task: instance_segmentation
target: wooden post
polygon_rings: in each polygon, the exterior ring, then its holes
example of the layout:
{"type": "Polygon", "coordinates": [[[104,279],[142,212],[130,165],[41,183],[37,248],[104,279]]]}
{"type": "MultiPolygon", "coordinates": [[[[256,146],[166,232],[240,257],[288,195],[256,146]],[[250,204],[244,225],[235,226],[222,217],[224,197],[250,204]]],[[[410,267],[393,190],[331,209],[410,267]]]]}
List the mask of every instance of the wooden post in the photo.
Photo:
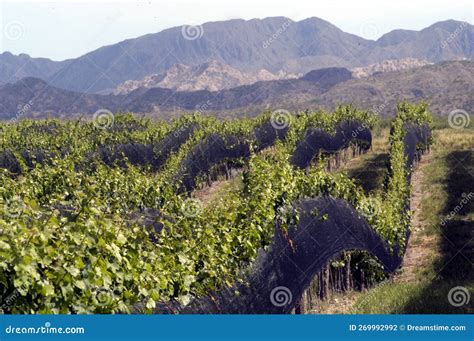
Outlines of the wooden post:
{"type": "Polygon", "coordinates": [[[350,259],[350,254],[347,254],[346,256],[345,273],[344,277],[345,281],[345,290],[347,291],[351,289],[351,278],[350,259]]]}

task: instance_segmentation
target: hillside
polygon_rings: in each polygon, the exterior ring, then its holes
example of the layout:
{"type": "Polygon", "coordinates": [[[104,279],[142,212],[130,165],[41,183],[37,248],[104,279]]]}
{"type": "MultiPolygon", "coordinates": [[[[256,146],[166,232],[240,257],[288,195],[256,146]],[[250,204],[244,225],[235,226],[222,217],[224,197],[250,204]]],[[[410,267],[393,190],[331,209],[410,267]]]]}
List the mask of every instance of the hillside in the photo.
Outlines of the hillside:
{"type": "Polygon", "coordinates": [[[331,90],[306,104],[309,107],[316,105],[320,105],[326,108],[331,108],[342,102],[349,102],[367,109],[379,108],[382,113],[387,113],[387,108],[391,108],[398,102],[402,100],[418,101],[423,99],[429,101],[431,111],[437,115],[448,115],[453,109],[461,109],[472,113],[474,109],[474,99],[472,95],[474,91],[474,62],[459,61],[457,62],[444,62],[419,68],[379,74],[367,78],[350,80],[334,86],[331,90]]]}
{"type": "Polygon", "coordinates": [[[0,87],[0,119],[5,119],[31,117],[41,117],[50,116],[60,117],[64,114],[70,115],[74,113],[92,113],[101,108],[114,106],[117,99],[112,96],[106,96],[91,94],[83,94],[53,87],[49,85],[41,79],[28,77],[21,80],[15,83],[9,83],[0,87]]]}
{"type": "Polygon", "coordinates": [[[102,107],[112,111],[132,111],[138,113],[151,113],[163,117],[173,116],[176,110],[224,113],[237,113],[256,114],[267,108],[284,108],[288,110],[301,110],[318,107],[331,109],[341,103],[354,103],[362,108],[375,110],[382,115],[393,114],[390,110],[399,100],[428,100],[433,113],[437,115],[446,115],[453,110],[460,108],[471,113],[474,108],[474,62],[458,61],[456,62],[444,62],[419,68],[383,73],[368,77],[357,79],[353,78],[348,70],[343,68],[330,68],[313,71],[298,79],[263,81],[230,89],[215,91],[204,90],[187,92],[161,88],[139,88],[126,95],[104,95],[86,94],[63,90],[49,85],[41,80],[30,78],[0,87],[0,116],[4,119],[13,117],[19,113],[25,116],[50,113],[56,116],[63,114],[91,114],[102,107]],[[27,110],[21,110],[27,105],[27,110]]]}
{"type": "Polygon", "coordinates": [[[25,54],[15,55],[9,52],[0,53],[0,85],[11,82],[15,82],[26,77],[35,77],[44,79],[48,79],[65,66],[69,64],[70,61],[58,62],[45,58],[33,58],[25,54]]]}
{"type": "Polygon", "coordinates": [[[358,67],[351,69],[352,73],[355,78],[361,78],[371,76],[377,73],[397,71],[419,67],[431,64],[433,64],[425,60],[421,60],[414,58],[403,58],[405,59],[386,60],[382,62],[368,65],[369,66],[358,67]]]}
{"type": "MultiPolygon", "coordinates": [[[[63,62],[55,62],[44,59],[34,59],[25,55],[15,56],[9,54],[0,58],[0,82],[7,83],[26,77],[39,77],[56,87],[80,92],[97,93],[110,92],[124,82],[139,80],[165,73],[176,64],[195,66],[215,60],[245,73],[257,73],[262,69],[274,74],[303,74],[315,69],[330,67],[359,67],[391,60],[414,58],[431,62],[470,59],[474,58],[474,27],[468,23],[451,20],[436,23],[420,31],[395,30],[384,35],[376,41],[366,39],[344,32],[329,22],[313,17],[298,22],[284,17],[273,17],[263,19],[242,20],[238,19],[206,23],[201,26],[191,27],[185,26],[172,28],[102,47],[77,58],[63,62]]],[[[197,90],[201,89],[216,90],[240,84],[220,84],[215,88],[200,83],[179,90],[197,90]]],[[[160,86],[178,88],[172,82],[160,86]]]]}
{"type": "Polygon", "coordinates": [[[264,69],[254,72],[244,72],[213,59],[212,61],[195,66],[189,66],[182,64],[178,64],[174,65],[163,73],[149,75],[140,80],[129,80],[119,85],[113,92],[115,94],[126,94],[139,88],[153,88],[157,87],[174,89],[180,91],[192,91],[203,90],[216,91],[254,83],[260,81],[295,78],[298,76],[280,71],[278,74],[274,74],[264,69]]]}
{"type": "Polygon", "coordinates": [[[106,108],[113,111],[132,111],[138,113],[161,113],[176,110],[200,111],[217,110],[231,110],[244,107],[250,109],[252,105],[270,104],[284,99],[295,103],[308,101],[316,96],[320,95],[336,84],[351,79],[351,74],[347,69],[339,68],[329,68],[313,71],[298,79],[266,81],[215,92],[204,90],[187,92],[161,88],[139,88],[125,95],[104,95],[88,94],[69,91],[50,86],[46,82],[33,78],[28,78],[13,84],[8,84],[0,88],[0,113],[3,118],[12,117],[20,113],[24,116],[49,113],[57,115],[62,114],[90,114],[101,108],[106,108]],[[26,113],[20,109],[27,106],[26,113]]]}
{"type": "Polygon", "coordinates": [[[413,58],[424,59],[435,62],[452,59],[473,58],[474,27],[466,23],[451,21],[437,23],[419,32],[409,31],[401,37],[399,32],[390,32],[376,41],[367,40],[345,32],[328,22],[318,18],[311,18],[296,22],[284,17],[265,18],[267,19],[239,20],[206,23],[196,29],[203,33],[200,39],[188,40],[183,37],[182,27],[177,27],[125,41],[93,51],[77,59],[68,67],[54,75],[53,85],[67,89],[92,92],[113,88],[124,81],[144,78],[151,74],[164,72],[175,64],[197,65],[213,60],[217,60],[243,71],[252,72],[265,69],[271,72],[305,73],[314,69],[335,66],[350,67],[367,65],[389,59],[413,58]],[[457,29],[461,32],[454,37],[453,43],[443,45],[457,29]]]}
{"type": "Polygon", "coordinates": [[[362,64],[367,64],[388,59],[399,59],[413,57],[411,58],[424,59],[433,62],[437,62],[445,60],[472,59],[474,56],[474,26],[466,22],[461,22],[453,20],[445,20],[447,21],[438,22],[420,31],[400,30],[395,30],[388,33],[379,38],[371,48],[364,50],[359,59],[362,64]]]}

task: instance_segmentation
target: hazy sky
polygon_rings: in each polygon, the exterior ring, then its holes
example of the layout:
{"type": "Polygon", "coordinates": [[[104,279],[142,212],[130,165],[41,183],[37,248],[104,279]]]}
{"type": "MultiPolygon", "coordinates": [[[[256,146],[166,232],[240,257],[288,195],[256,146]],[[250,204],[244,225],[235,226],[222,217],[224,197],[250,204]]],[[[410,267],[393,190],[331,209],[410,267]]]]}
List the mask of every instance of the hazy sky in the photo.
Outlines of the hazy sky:
{"type": "Polygon", "coordinates": [[[398,28],[419,30],[437,21],[452,19],[474,22],[474,0],[398,0],[388,1],[348,0],[212,0],[124,1],[101,0],[93,1],[10,1],[0,0],[0,52],[9,51],[15,54],[26,53],[35,57],[46,57],[56,60],[76,57],[102,46],[112,44],[122,40],[160,31],[165,28],[187,24],[199,24],[209,21],[225,20],[233,18],[251,19],[272,16],[285,16],[298,20],[313,16],[329,21],[345,31],[370,39],[374,39],[391,30],[398,28]]]}

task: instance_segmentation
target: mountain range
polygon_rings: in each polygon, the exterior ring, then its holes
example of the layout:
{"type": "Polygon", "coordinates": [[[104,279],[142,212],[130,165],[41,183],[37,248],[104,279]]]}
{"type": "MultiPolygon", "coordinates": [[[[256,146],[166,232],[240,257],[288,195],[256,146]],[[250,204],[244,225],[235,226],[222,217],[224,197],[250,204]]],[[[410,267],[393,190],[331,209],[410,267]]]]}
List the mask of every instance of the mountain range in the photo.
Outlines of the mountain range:
{"type": "Polygon", "coordinates": [[[254,84],[216,91],[201,90],[197,91],[180,91],[162,88],[140,88],[123,95],[103,95],[82,93],[56,88],[37,78],[26,78],[15,83],[0,87],[0,117],[5,119],[26,114],[30,116],[43,117],[48,114],[69,116],[83,114],[91,114],[100,109],[105,108],[112,111],[128,111],[158,115],[163,118],[173,116],[178,112],[186,111],[190,112],[199,111],[218,115],[241,114],[253,115],[267,109],[302,110],[320,108],[331,110],[341,103],[352,103],[360,108],[377,111],[381,115],[392,115],[397,102],[403,100],[427,100],[433,113],[439,115],[446,115],[454,109],[462,109],[472,113],[474,109],[474,61],[450,61],[409,69],[391,72],[379,73],[363,78],[354,78],[349,70],[342,68],[329,68],[314,70],[299,78],[256,82],[254,84]]]}
{"type": "MultiPolygon", "coordinates": [[[[283,16],[263,19],[233,20],[206,23],[195,27],[176,27],[102,47],[77,58],[58,62],[43,58],[32,58],[24,54],[16,56],[8,52],[0,54],[0,117],[14,117],[25,112],[43,114],[50,112],[57,114],[89,113],[101,108],[152,113],[162,113],[177,110],[193,110],[205,104],[206,110],[224,111],[233,110],[249,110],[271,106],[302,108],[308,105],[320,104],[324,107],[339,101],[360,101],[366,105],[384,98],[390,101],[393,96],[384,92],[398,83],[399,88],[392,88],[396,95],[419,98],[432,95],[435,102],[444,94],[435,95],[442,76],[456,84],[472,80],[472,61],[474,57],[474,26],[468,23],[451,20],[436,23],[420,31],[394,30],[373,41],[344,32],[327,21],[314,17],[296,22],[283,16]],[[446,64],[442,61],[459,61],[446,64]],[[198,35],[189,36],[194,31],[198,35]]],[[[465,85],[463,89],[472,91],[472,87],[465,85]]],[[[451,99],[448,104],[460,106],[451,99]]]]}

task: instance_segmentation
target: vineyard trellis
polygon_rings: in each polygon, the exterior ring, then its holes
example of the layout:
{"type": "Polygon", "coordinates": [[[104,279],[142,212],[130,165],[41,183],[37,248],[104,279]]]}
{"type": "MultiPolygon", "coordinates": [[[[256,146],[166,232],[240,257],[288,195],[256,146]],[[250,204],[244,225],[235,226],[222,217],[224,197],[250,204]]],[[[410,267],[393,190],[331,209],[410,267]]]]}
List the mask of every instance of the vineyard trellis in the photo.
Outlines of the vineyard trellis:
{"type": "MultiPolygon", "coordinates": [[[[271,124],[271,113],[265,113],[254,119],[223,121],[197,115],[186,115],[172,123],[156,122],[117,114],[111,129],[99,129],[87,121],[22,121],[14,125],[0,124],[2,155],[12,156],[17,160],[20,173],[1,168],[0,193],[3,208],[0,218],[0,296],[7,297],[19,292],[15,305],[1,308],[8,313],[54,313],[131,312],[138,306],[145,312],[161,311],[155,306],[183,306],[207,298],[210,292],[221,292],[241,283],[261,252],[269,252],[275,236],[275,225],[287,237],[304,217],[292,204],[311,198],[331,196],[347,203],[366,220],[376,238],[382,239],[390,253],[405,243],[409,219],[403,214],[409,196],[404,151],[404,124],[414,124],[418,127],[430,121],[425,105],[401,104],[391,134],[391,168],[384,199],[368,197],[346,174],[327,173],[323,164],[324,154],[316,165],[305,170],[293,165],[290,159],[309,129],[320,129],[333,137],[344,122],[356,122],[355,127],[370,129],[376,123],[372,115],[349,106],[341,107],[331,114],[306,112],[291,117],[287,128],[275,129],[271,124]],[[230,192],[215,205],[190,211],[189,202],[200,176],[215,166],[229,160],[245,165],[242,176],[244,188],[230,192]],[[135,162],[123,152],[119,162],[106,163],[102,158],[88,158],[103,146],[164,146],[174,145],[171,141],[184,130],[179,146],[163,153],[159,168],[144,157],[135,162]],[[205,153],[212,159],[195,173],[182,171],[192,169],[189,160],[198,161],[202,146],[211,141],[220,143],[230,151],[223,158],[213,154],[212,147],[205,153]],[[49,156],[47,162],[36,162],[33,167],[27,166],[20,153],[40,150],[49,156]],[[182,195],[183,179],[189,173],[190,184],[182,195]]],[[[429,136],[424,129],[417,129],[413,137],[429,136]]],[[[416,142],[416,155],[423,150],[423,143],[416,142]]],[[[159,151],[153,147],[148,156],[154,159],[159,151]]]]}
{"type": "MultiPolygon", "coordinates": [[[[345,251],[356,250],[364,250],[376,257],[386,272],[394,272],[402,262],[406,239],[392,248],[375,231],[354,207],[349,202],[328,196],[322,196],[312,199],[299,199],[291,209],[300,213],[299,223],[286,230],[276,224],[274,238],[269,251],[260,256],[249,275],[244,282],[197,300],[183,307],[178,304],[159,304],[155,312],[162,313],[226,313],[230,314],[281,313],[290,313],[295,307],[312,279],[330,260],[335,259],[345,251]],[[281,294],[286,296],[282,304],[275,304],[273,291],[276,287],[286,289],[281,294]]],[[[408,183],[413,163],[429,147],[430,131],[428,124],[418,125],[408,121],[403,123],[403,138],[398,140],[392,139],[393,144],[402,143],[404,152],[397,157],[392,155],[392,167],[397,163],[405,163],[406,168],[400,168],[407,177],[404,182],[408,183]]],[[[394,124],[393,138],[400,133],[394,124]]],[[[407,214],[406,209],[399,214],[407,214]]],[[[392,173],[391,177],[399,176],[392,173]]],[[[409,233],[408,227],[404,232],[409,233]]]]}

